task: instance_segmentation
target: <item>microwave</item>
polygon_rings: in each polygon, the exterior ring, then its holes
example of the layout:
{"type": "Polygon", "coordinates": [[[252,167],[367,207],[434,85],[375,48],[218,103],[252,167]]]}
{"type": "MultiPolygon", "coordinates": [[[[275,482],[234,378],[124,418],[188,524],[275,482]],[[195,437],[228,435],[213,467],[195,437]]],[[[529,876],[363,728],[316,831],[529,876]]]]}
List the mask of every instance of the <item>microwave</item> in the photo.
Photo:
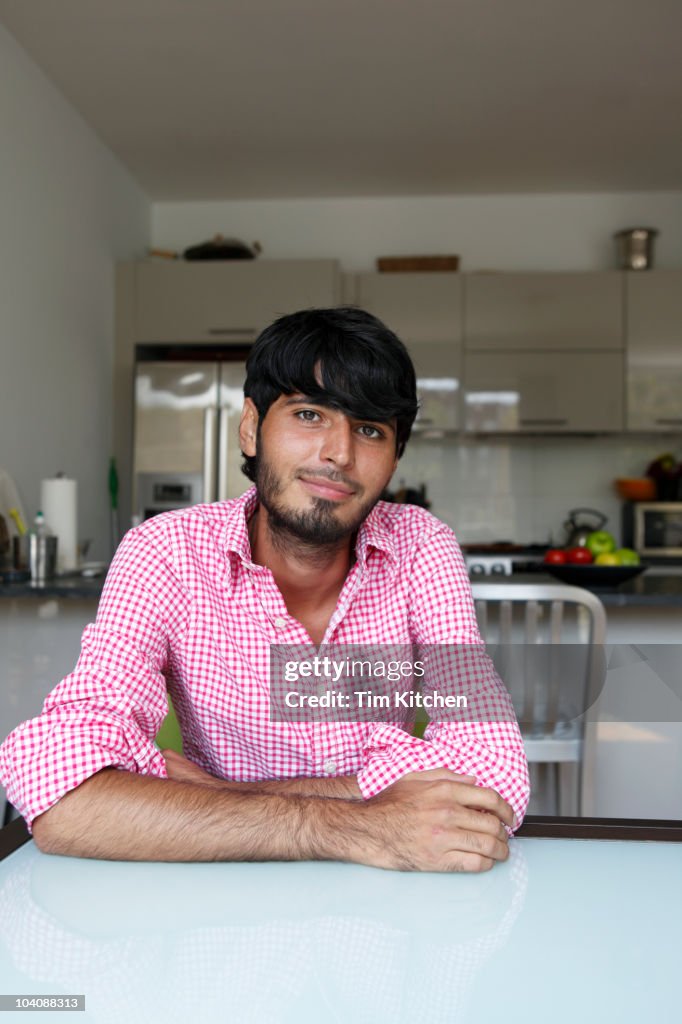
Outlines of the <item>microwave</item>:
{"type": "Polygon", "coordinates": [[[682,558],[682,502],[634,502],[626,504],[623,508],[623,540],[625,545],[631,547],[644,557],[655,558],[682,558]]]}

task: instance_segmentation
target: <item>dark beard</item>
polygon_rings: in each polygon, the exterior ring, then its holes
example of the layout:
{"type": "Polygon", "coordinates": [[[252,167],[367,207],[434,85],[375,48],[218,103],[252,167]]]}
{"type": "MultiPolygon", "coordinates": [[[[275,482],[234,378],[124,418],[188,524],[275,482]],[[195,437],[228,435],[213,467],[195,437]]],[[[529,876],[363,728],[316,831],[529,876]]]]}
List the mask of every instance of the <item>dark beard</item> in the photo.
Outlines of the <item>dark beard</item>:
{"type": "Polygon", "coordinates": [[[260,501],[268,514],[268,527],[274,544],[279,548],[306,547],[321,553],[338,547],[342,541],[356,532],[378,500],[379,496],[363,504],[352,521],[344,523],[336,517],[335,502],[318,497],[312,497],[313,505],[309,510],[302,511],[294,510],[278,504],[277,498],[281,491],[281,485],[272,467],[257,452],[255,469],[256,485],[260,501]]]}

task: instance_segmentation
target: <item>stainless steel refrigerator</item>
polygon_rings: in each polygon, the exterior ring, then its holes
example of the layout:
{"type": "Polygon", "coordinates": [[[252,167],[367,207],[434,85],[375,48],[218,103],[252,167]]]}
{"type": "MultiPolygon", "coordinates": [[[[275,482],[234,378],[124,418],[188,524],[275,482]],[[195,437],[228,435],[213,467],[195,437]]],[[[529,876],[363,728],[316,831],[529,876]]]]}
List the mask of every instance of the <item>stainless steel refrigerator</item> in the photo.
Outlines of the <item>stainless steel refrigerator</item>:
{"type": "Polygon", "coordinates": [[[219,359],[211,352],[211,359],[156,359],[139,355],[136,363],[133,480],[133,512],[144,519],[167,510],[203,502],[222,500],[241,495],[251,485],[240,469],[243,458],[239,449],[238,426],[243,403],[243,385],[245,377],[245,353],[242,349],[241,357],[228,355],[219,359]]]}

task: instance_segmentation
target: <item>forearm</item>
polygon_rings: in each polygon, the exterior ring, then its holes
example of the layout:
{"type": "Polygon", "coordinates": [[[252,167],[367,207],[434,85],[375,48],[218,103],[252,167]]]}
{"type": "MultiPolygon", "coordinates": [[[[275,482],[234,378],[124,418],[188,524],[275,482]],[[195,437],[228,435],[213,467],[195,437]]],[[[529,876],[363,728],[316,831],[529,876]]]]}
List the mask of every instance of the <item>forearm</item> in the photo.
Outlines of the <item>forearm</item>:
{"type": "Polygon", "coordinates": [[[237,793],[252,794],[257,793],[269,795],[313,797],[325,799],[362,800],[362,795],[355,776],[343,776],[332,778],[300,777],[283,780],[270,780],[251,782],[238,782],[215,779],[208,784],[213,788],[237,793]]]}
{"type": "MultiPolygon", "coordinates": [[[[87,780],[33,822],[35,841],[44,852],[102,859],[169,861],[340,859],[354,859],[352,848],[344,839],[348,813],[357,803],[284,793],[283,789],[264,793],[251,784],[225,784],[214,786],[137,775],[108,768],[87,780]]],[[[343,780],[291,780],[334,784],[343,780]]]]}
{"type": "Polygon", "coordinates": [[[256,793],[287,796],[317,797],[327,799],[362,800],[362,794],[355,775],[331,777],[297,777],[281,780],[262,780],[243,782],[221,779],[213,776],[185,757],[170,749],[162,751],[166,764],[167,776],[176,781],[196,783],[216,789],[238,793],[252,794],[256,793]]]}

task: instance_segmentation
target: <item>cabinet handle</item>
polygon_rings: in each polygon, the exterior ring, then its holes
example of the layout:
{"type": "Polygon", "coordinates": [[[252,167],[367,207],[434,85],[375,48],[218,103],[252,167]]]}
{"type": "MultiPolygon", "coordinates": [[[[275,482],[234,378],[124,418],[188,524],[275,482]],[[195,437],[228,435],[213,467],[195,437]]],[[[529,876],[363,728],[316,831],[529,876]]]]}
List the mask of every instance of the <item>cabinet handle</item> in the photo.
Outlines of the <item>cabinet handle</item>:
{"type": "Polygon", "coordinates": [[[682,418],[656,418],[654,422],[661,425],[682,426],[682,418]]]}
{"type": "Polygon", "coordinates": [[[521,418],[519,422],[521,426],[560,426],[568,424],[568,419],[564,418],[551,419],[549,418],[545,419],[521,418]]]}
{"type": "Polygon", "coordinates": [[[209,328],[207,331],[208,334],[214,336],[233,336],[242,338],[246,337],[253,338],[258,334],[257,329],[253,328],[235,328],[225,327],[223,328],[209,328]]]}

